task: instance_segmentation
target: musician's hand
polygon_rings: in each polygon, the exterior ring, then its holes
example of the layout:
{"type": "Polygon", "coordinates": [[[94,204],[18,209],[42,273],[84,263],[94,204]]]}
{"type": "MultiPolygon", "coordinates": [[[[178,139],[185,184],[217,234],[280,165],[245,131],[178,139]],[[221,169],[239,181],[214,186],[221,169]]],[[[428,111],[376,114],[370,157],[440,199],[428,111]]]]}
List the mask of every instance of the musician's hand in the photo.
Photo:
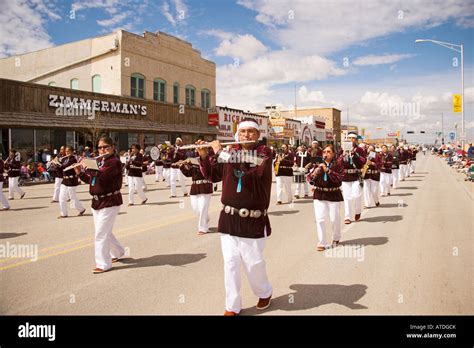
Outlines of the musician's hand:
{"type": "MultiPolygon", "coordinates": [[[[208,155],[208,148],[202,147],[204,148],[199,148],[197,149],[199,156],[203,159],[205,159],[208,155]]],[[[200,145],[205,144],[207,143],[203,140],[199,140],[195,142],[196,145],[200,145]]]]}
{"type": "Polygon", "coordinates": [[[321,169],[325,172],[329,171],[328,170],[328,169],[325,163],[322,163],[320,166],[321,169]]]}
{"type": "Polygon", "coordinates": [[[83,165],[74,167],[74,169],[76,173],[76,175],[80,175],[82,166],[83,165]]]}
{"type": "Polygon", "coordinates": [[[221,151],[223,147],[222,146],[219,140],[215,140],[211,142],[212,149],[213,149],[216,154],[220,151],[221,151]]]}

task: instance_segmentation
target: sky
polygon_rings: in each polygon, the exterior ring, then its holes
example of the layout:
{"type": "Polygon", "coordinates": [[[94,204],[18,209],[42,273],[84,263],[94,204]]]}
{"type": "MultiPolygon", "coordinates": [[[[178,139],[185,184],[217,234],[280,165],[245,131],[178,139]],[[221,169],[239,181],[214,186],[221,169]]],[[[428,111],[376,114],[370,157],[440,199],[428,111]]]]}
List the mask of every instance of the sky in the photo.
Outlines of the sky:
{"type": "Polygon", "coordinates": [[[284,109],[318,107],[334,107],[341,110],[342,122],[363,128],[374,138],[399,130],[405,135],[407,130],[416,132],[405,137],[409,140],[429,143],[439,138],[443,113],[445,138],[456,129],[461,133],[461,113],[453,113],[452,94],[461,92],[461,54],[430,42],[415,43],[415,39],[428,39],[464,45],[464,90],[465,126],[468,139],[474,139],[474,0],[386,0],[155,0],[86,0],[82,1],[0,0],[0,58],[106,34],[120,28],[140,35],[145,31],[162,31],[186,40],[202,53],[203,57],[216,63],[217,105],[258,112],[268,105],[275,105],[284,109]]]}

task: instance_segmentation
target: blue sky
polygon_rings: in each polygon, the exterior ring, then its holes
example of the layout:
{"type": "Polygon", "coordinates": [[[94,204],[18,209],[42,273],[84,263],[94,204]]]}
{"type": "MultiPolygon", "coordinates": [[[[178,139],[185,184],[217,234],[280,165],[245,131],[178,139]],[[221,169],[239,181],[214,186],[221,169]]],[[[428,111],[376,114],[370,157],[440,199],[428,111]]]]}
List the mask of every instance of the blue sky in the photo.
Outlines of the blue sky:
{"type": "Polygon", "coordinates": [[[266,105],[278,105],[285,109],[292,107],[296,99],[297,107],[336,107],[343,110],[343,122],[349,109],[350,123],[369,129],[379,126],[385,128],[378,132],[372,129],[372,136],[381,136],[388,131],[403,130],[425,130],[430,134],[440,130],[440,113],[444,112],[446,132],[452,130],[456,121],[460,124],[460,116],[452,112],[451,94],[460,92],[460,54],[431,43],[414,44],[415,39],[422,38],[465,44],[465,123],[470,139],[474,134],[473,108],[474,94],[474,2],[462,0],[427,1],[386,1],[366,0],[362,1],[294,0],[159,0],[155,1],[123,0],[46,1],[40,0],[16,0],[1,3],[0,56],[6,56],[101,35],[121,28],[139,34],[145,30],[166,32],[191,42],[204,56],[217,64],[217,104],[259,112],[266,105]],[[418,103],[420,112],[415,114],[397,114],[396,110],[387,115],[381,111],[387,106],[404,106],[418,103]],[[454,57],[459,58],[459,66],[453,66],[454,57]]]}

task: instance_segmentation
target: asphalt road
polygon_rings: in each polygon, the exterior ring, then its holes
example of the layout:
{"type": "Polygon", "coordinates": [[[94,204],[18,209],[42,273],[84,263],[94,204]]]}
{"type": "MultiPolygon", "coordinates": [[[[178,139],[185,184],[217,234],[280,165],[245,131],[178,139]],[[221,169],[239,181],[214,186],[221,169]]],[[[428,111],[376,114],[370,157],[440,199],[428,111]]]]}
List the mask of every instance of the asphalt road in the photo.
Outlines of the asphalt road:
{"type": "MultiPolygon", "coordinates": [[[[343,227],[341,247],[324,252],[316,251],[317,236],[311,199],[299,199],[295,204],[276,206],[274,183],[270,217],[273,233],[266,243],[265,255],[269,277],[274,289],[272,306],[262,313],[255,310],[257,299],[252,293],[246,279],[242,281],[243,314],[297,315],[306,314],[474,314],[473,185],[465,182],[438,157],[419,155],[416,172],[388,197],[382,197],[380,207],[364,210],[360,221],[343,227]]],[[[59,205],[50,203],[53,187],[49,184],[26,187],[25,199],[11,201],[12,210],[0,212],[0,243],[7,247],[29,246],[38,248],[38,261],[25,258],[0,258],[0,314],[222,314],[224,310],[223,264],[220,248],[219,234],[216,230],[220,201],[220,192],[213,194],[210,210],[212,233],[197,237],[197,218],[190,209],[189,198],[170,199],[165,183],[154,183],[154,176],[147,176],[149,203],[143,206],[122,207],[114,228],[115,234],[129,252],[129,257],[115,264],[112,271],[97,275],[91,272],[94,267],[93,240],[93,224],[87,185],[80,185],[77,192],[87,208],[85,216],[58,220],[59,205]]]]}

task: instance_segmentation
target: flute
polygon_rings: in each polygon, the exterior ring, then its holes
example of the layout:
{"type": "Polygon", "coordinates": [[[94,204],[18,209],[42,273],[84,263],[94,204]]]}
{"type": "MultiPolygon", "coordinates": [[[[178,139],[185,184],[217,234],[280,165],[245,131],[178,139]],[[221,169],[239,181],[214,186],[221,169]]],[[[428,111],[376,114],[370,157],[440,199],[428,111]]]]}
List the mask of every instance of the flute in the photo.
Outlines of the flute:
{"type": "MultiPolygon", "coordinates": [[[[75,163],[70,166],[69,166],[66,168],[62,170],[65,171],[76,168],[77,167],[82,165],[82,160],[81,162],[75,163]]],[[[108,155],[109,154],[104,154],[100,155],[96,157],[95,157],[91,159],[97,160],[108,155]]]]}
{"type": "MultiPolygon", "coordinates": [[[[193,149],[210,147],[212,146],[211,143],[205,143],[207,144],[193,145],[187,145],[179,147],[176,148],[180,149],[193,149]]],[[[238,142],[233,142],[221,143],[222,146],[233,145],[241,144],[245,144],[256,143],[256,141],[236,141],[238,142]]]]}

